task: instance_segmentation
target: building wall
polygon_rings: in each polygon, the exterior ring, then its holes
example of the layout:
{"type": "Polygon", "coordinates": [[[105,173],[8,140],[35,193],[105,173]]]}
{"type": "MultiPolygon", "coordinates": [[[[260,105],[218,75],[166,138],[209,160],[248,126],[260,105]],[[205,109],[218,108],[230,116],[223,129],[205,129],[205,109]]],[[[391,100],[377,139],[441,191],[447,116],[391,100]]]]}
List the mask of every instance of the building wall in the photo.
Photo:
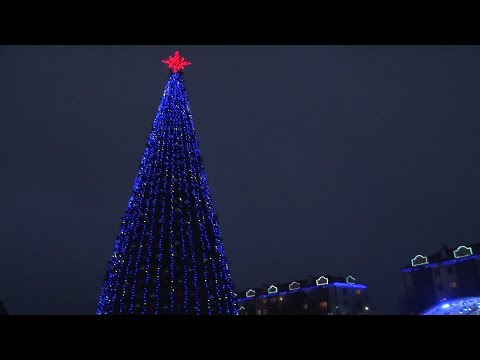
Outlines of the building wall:
{"type": "MultiPolygon", "coordinates": [[[[455,258],[452,248],[447,250],[446,247],[428,258],[435,256],[436,262],[423,264],[418,266],[412,266],[402,269],[405,291],[405,303],[408,314],[418,314],[440,302],[460,298],[478,296],[480,295],[480,256],[474,252],[473,255],[463,257],[455,258]]],[[[475,248],[477,252],[479,248],[475,248]]]]}
{"type": "Polygon", "coordinates": [[[406,303],[408,314],[416,314],[428,307],[436,301],[436,294],[432,274],[429,268],[420,268],[414,269],[410,272],[404,273],[404,279],[406,298],[406,303]]]}
{"type": "Polygon", "coordinates": [[[456,268],[453,266],[440,266],[431,268],[432,276],[434,282],[434,286],[436,297],[436,302],[442,301],[447,298],[452,298],[458,296],[459,285],[459,281],[457,277],[456,268]]]}

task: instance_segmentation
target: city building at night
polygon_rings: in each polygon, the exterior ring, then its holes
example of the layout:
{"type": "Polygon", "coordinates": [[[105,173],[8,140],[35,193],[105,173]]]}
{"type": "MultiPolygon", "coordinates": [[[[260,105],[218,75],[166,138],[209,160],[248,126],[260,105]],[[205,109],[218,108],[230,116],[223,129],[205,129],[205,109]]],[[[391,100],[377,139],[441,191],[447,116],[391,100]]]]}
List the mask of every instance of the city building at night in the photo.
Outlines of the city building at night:
{"type": "Polygon", "coordinates": [[[237,304],[240,315],[352,315],[369,314],[370,310],[365,292],[367,288],[364,284],[358,284],[353,276],[342,277],[326,275],[317,277],[311,277],[286,283],[266,285],[261,287],[246,289],[237,293],[237,304]]]}
{"type": "Polygon", "coordinates": [[[412,258],[409,265],[401,269],[405,290],[405,313],[413,315],[420,314],[477,314],[480,307],[480,243],[461,245],[455,248],[444,246],[438,251],[428,256],[419,254],[412,258]]]}

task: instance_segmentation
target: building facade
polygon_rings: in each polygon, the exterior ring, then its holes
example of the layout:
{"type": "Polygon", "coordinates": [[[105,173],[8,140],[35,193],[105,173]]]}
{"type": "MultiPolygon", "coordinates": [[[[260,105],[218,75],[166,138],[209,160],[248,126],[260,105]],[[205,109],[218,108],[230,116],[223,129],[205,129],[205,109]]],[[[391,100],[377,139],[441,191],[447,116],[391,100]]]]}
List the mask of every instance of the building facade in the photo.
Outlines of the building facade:
{"type": "MultiPolygon", "coordinates": [[[[440,250],[428,256],[417,255],[410,261],[410,265],[401,269],[405,290],[405,313],[412,314],[431,313],[430,309],[440,304],[440,309],[451,309],[449,302],[456,302],[460,299],[467,299],[480,297],[480,242],[468,245],[463,245],[453,248],[445,246],[440,250]]],[[[471,311],[472,307],[467,306],[461,313],[471,311]]]]}
{"type": "Polygon", "coordinates": [[[362,284],[358,284],[353,276],[341,277],[327,275],[329,276],[311,277],[306,279],[279,284],[249,289],[239,292],[237,296],[237,304],[240,315],[350,315],[369,314],[370,310],[365,292],[367,287],[362,284]]]}

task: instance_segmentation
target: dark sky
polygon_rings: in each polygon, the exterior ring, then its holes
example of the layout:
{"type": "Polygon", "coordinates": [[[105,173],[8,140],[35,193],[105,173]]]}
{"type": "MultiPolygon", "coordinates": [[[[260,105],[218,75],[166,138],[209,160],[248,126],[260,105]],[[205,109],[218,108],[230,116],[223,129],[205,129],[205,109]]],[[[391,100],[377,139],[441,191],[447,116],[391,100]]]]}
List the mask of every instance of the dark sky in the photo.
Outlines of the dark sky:
{"type": "Polygon", "coordinates": [[[238,289],[305,278],[309,275],[352,275],[369,287],[373,310],[379,313],[398,313],[398,297],[404,293],[400,270],[418,253],[429,254],[445,244],[453,246],[479,241],[480,187],[480,46],[93,46],[0,46],[0,188],[3,196],[0,214],[0,298],[12,314],[95,314],[101,284],[146,142],[169,72],[162,60],[177,51],[193,64],[185,69],[185,82],[214,204],[216,208],[233,279],[238,289]]]}

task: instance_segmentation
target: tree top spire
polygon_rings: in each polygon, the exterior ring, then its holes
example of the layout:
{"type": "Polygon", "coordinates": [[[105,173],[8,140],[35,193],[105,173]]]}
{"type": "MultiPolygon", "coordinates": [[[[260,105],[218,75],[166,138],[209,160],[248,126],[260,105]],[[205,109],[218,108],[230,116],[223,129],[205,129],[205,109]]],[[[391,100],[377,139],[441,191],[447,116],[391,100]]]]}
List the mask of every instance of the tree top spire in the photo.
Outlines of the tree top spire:
{"type": "Polygon", "coordinates": [[[191,65],[191,63],[186,61],[185,62],[185,58],[181,57],[180,58],[179,51],[175,51],[174,56],[169,56],[169,59],[165,59],[161,61],[166,64],[168,64],[169,69],[172,69],[173,73],[177,73],[179,70],[184,69],[184,66],[191,65]]]}

